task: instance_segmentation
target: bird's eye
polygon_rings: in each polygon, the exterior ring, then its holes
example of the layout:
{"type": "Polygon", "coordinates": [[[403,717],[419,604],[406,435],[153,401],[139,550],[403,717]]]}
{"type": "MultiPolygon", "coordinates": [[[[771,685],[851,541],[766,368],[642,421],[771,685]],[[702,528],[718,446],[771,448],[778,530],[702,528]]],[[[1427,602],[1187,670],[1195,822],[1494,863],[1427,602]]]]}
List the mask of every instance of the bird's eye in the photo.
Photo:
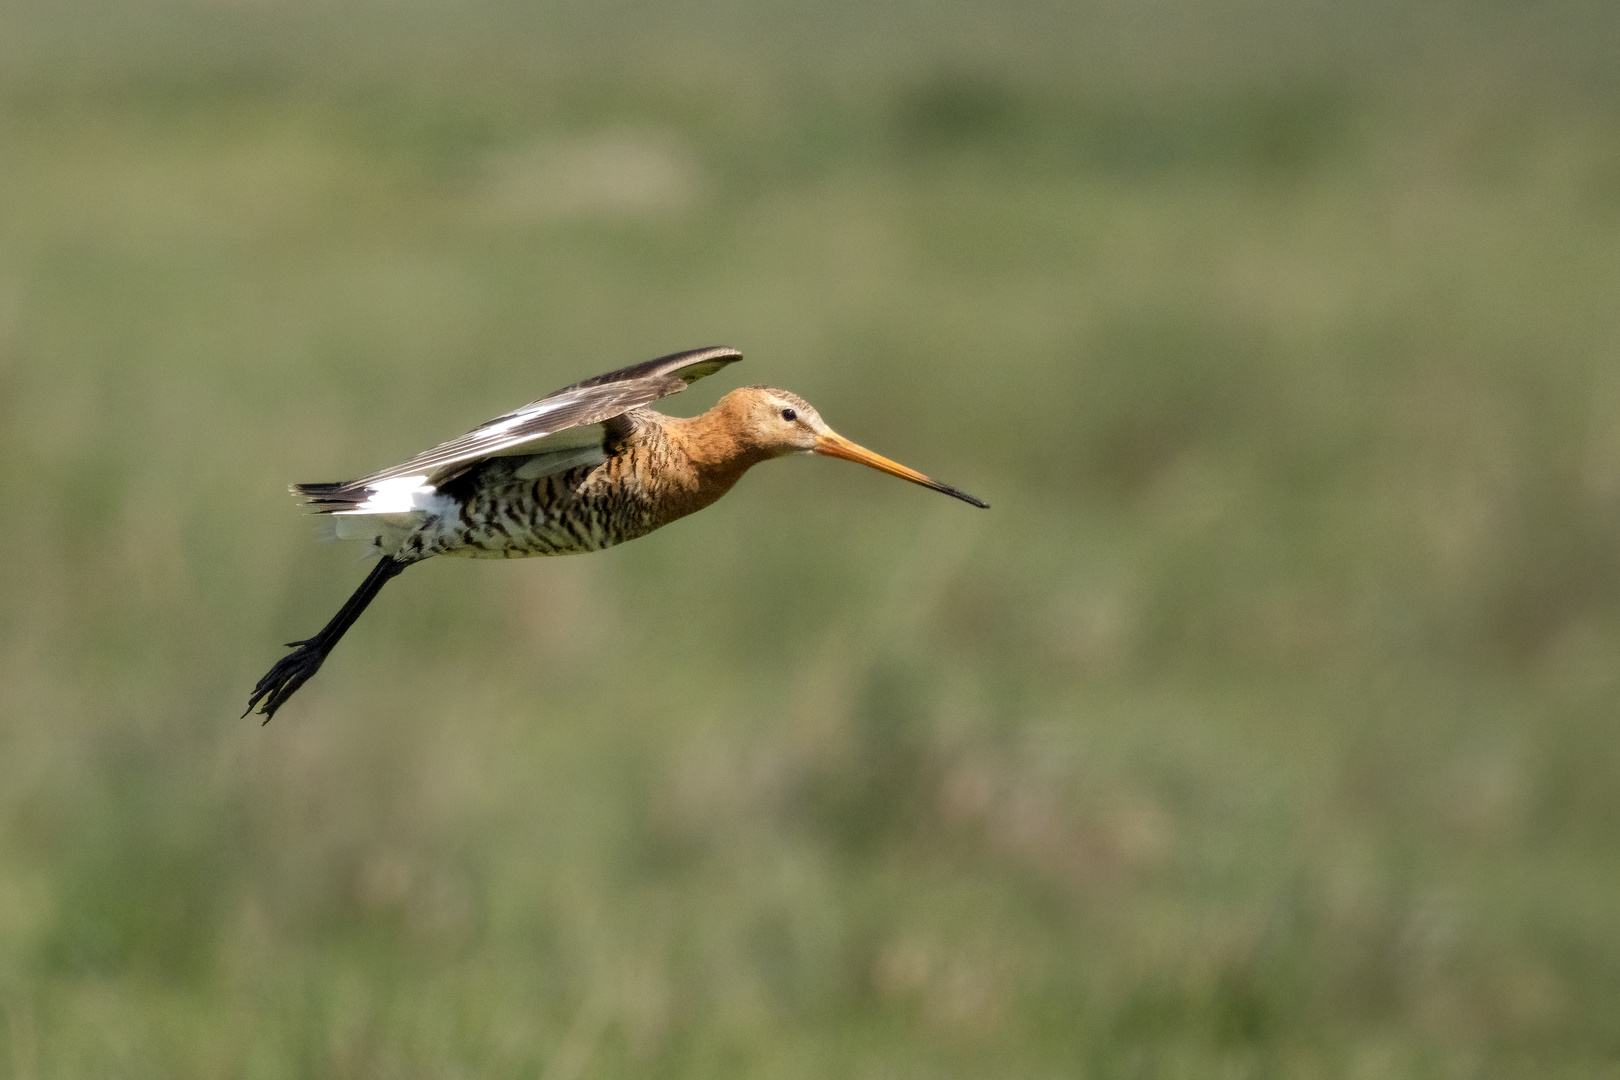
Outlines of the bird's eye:
{"type": "Polygon", "coordinates": [[[791,408],[784,408],[781,414],[783,420],[790,422],[797,420],[797,414],[795,410],[791,408]]]}

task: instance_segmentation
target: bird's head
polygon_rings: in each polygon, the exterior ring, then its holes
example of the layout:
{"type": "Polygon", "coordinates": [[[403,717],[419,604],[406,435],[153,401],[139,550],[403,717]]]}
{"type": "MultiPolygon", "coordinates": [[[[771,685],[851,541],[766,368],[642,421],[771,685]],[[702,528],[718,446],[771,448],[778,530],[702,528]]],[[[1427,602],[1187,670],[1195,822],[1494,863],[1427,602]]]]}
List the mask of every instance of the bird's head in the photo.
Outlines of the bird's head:
{"type": "Polygon", "coordinates": [[[802,398],[788,391],[764,386],[750,386],[731,391],[719,405],[732,417],[737,439],[765,457],[777,457],[803,453],[843,458],[952,496],[978,507],[987,508],[987,504],[973,497],[881,456],[839,435],[828,426],[815,408],[802,398]]]}

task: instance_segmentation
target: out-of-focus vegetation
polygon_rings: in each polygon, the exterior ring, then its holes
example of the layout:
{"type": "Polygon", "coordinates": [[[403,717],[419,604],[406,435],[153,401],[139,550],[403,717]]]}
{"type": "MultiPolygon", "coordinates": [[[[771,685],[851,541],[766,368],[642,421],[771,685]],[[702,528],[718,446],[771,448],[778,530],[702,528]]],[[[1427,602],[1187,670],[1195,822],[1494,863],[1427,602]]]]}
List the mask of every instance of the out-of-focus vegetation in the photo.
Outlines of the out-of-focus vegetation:
{"type": "Polygon", "coordinates": [[[607,5],[37,0],[0,8],[0,877],[0,1077],[1590,1077],[1620,1070],[1620,21],[1609,4],[944,3],[607,5]],[[687,346],[733,343],[749,360],[669,404],[693,412],[739,381],[792,387],[849,436],[990,500],[986,513],[835,461],[771,463],[702,515],[606,555],[505,564],[428,563],[390,587],[317,678],[266,728],[236,715],[281,644],[317,629],[363,575],[351,548],[315,545],[283,485],[365,473],[576,378],[687,346]]]}

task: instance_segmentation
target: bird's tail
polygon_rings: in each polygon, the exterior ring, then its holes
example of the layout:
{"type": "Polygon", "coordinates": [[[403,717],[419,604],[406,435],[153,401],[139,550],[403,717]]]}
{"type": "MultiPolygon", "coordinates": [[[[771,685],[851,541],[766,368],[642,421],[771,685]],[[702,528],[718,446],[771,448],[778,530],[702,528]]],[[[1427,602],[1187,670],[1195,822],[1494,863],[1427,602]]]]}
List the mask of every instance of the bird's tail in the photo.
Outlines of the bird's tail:
{"type": "Polygon", "coordinates": [[[298,483],[290,486],[290,491],[305,500],[315,513],[328,514],[354,509],[367,500],[370,494],[364,486],[357,487],[348,482],[321,482],[317,483],[298,483]]]}

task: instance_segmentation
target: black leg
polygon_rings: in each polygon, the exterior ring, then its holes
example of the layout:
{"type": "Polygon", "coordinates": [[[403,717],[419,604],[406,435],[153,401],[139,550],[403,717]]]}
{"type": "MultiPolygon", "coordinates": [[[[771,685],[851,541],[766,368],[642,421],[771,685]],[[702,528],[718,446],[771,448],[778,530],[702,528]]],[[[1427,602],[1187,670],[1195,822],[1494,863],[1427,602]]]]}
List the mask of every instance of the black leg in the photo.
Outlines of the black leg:
{"type": "Polygon", "coordinates": [[[267,723],[279,707],[317,671],[337,642],[359,617],[388,581],[399,574],[410,564],[384,555],[362,584],[327,625],[311,638],[287,645],[297,650],[280,659],[258,683],[250,698],[245,717],[257,707],[267,723]]]}

